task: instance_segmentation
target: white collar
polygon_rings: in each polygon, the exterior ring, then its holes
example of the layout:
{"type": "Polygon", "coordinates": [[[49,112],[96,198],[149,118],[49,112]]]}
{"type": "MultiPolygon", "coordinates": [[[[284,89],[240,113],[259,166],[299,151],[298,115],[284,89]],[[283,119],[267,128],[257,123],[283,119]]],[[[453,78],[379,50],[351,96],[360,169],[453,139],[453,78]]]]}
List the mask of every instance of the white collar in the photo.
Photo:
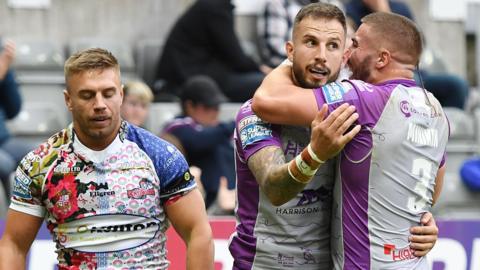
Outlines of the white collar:
{"type": "Polygon", "coordinates": [[[74,138],[73,147],[74,151],[89,160],[95,163],[103,163],[108,156],[114,153],[121,147],[122,143],[120,139],[118,133],[113,142],[104,149],[99,151],[93,150],[82,144],[77,135],[75,139],[74,138]]]}

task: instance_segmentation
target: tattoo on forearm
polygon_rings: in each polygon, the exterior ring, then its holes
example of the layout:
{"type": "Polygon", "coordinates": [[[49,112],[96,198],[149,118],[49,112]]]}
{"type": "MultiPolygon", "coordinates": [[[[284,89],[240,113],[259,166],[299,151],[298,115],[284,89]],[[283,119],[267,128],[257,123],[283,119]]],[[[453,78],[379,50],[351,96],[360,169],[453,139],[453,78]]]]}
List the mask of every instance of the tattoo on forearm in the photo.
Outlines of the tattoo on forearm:
{"type": "Polygon", "coordinates": [[[281,148],[274,146],[261,149],[248,159],[248,165],[264,193],[272,200],[272,198],[276,201],[286,202],[292,198],[306,186],[298,182],[291,178],[288,172],[288,163],[286,163],[285,157],[281,148]]]}

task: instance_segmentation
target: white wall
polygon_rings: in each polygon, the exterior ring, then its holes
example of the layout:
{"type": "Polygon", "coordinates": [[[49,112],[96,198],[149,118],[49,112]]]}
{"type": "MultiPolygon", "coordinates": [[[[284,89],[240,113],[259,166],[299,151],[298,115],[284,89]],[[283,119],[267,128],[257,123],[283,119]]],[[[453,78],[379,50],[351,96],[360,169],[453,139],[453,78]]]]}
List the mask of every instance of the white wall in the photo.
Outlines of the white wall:
{"type": "Polygon", "coordinates": [[[133,44],[139,38],[162,38],[167,34],[174,21],[192,0],[59,0],[51,0],[50,7],[43,9],[17,9],[8,7],[7,0],[0,0],[0,35],[15,38],[21,38],[50,39],[60,44],[64,44],[72,39],[80,37],[100,37],[112,39],[116,39],[120,42],[128,42],[133,44]]]}

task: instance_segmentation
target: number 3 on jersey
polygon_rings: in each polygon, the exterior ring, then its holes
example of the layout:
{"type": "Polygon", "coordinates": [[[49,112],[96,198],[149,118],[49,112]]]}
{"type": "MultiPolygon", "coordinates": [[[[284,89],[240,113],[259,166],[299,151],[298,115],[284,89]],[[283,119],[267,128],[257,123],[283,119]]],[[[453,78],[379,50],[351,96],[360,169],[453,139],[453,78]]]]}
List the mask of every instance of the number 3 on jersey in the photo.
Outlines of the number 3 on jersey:
{"type": "Polygon", "coordinates": [[[432,172],[432,162],[429,161],[422,158],[418,158],[413,160],[412,169],[411,174],[419,180],[415,186],[414,190],[417,195],[409,198],[408,203],[408,207],[411,211],[415,212],[423,210],[429,200],[428,194],[428,190],[429,184],[433,177],[432,172]]]}

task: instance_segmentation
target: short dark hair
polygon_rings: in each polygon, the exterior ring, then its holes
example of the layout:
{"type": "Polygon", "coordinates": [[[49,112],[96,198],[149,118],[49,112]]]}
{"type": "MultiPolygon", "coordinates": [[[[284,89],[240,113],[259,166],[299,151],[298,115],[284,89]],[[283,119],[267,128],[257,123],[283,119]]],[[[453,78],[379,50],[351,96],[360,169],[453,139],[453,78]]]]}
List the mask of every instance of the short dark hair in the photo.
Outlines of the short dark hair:
{"type": "Polygon", "coordinates": [[[301,9],[297,14],[294,21],[293,31],[292,36],[294,36],[297,27],[304,18],[310,17],[316,19],[323,19],[321,18],[332,20],[337,20],[341,24],[346,34],[346,19],[344,14],[340,8],[335,5],[327,3],[315,2],[317,3],[311,3],[301,8],[301,9]]]}
{"type": "Polygon", "coordinates": [[[181,106],[184,114],[186,113],[185,108],[186,102],[189,101],[196,105],[200,104],[209,107],[214,108],[218,108],[220,104],[227,101],[227,99],[216,82],[211,78],[205,75],[195,75],[187,80],[182,86],[180,96],[181,106]]]}
{"type": "Polygon", "coordinates": [[[386,46],[388,50],[401,52],[404,56],[403,62],[416,65],[418,64],[423,48],[422,35],[416,24],[411,20],[401,15],[383,12],[374,12],[362,18],[361,22],[370,26],[372,30],[372,33],[378,37],[377,41],[386,46]]]}

